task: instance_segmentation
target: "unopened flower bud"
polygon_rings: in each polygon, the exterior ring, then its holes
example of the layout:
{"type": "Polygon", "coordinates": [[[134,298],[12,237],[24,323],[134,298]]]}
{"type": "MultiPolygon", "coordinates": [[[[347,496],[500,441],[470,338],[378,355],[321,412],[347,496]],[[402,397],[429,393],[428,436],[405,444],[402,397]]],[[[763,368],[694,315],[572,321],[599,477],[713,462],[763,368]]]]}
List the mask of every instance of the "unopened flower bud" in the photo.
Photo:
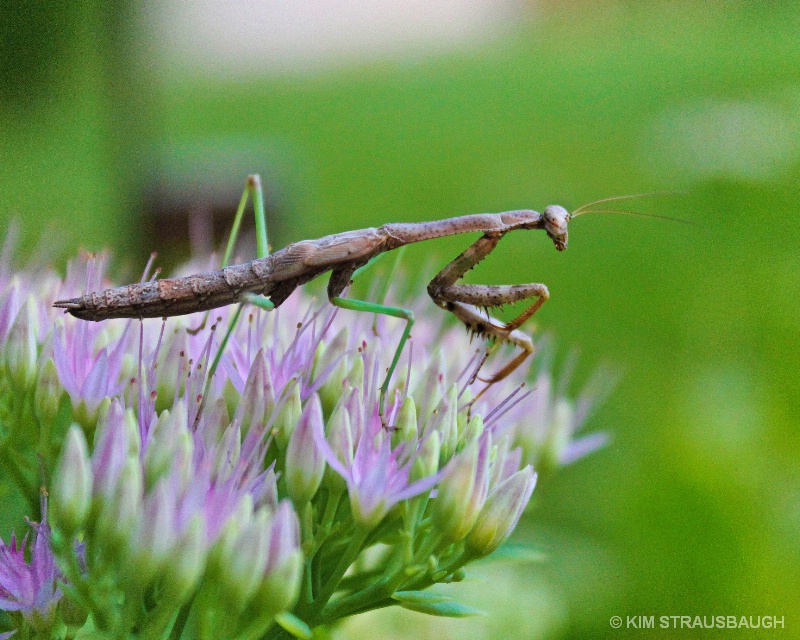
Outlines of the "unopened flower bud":
{"type": "MultiPolygon", "coordinates": [[[[348,395],[341,395],[327,423],[327,440],[333,453],[339,461],[348,466],[352,463],[353,451],[353,435],[348,406],[348,395]]],[[[334,493],[339,493],[345,490],[346,486],[345,480],[330,465],[326,465],[323,480],[326,487],[334,493]]]]}
{"type": "MultiPolygon", "coordinates": [[[[181,396],[184,391],[189,371],[188,357],[189,349],[189,333],[184,330],[176,330],[169,341],[169,346],[166,356],[160,361],[156,371],[156,395],[155,406],[156,412],[160,413],[172,406],[174,399],[181,396]]],[[[138,376],[138,358],[130,364],[134,366],[131,371],[131,376],[138,376]]],[[[127,373],[129,365],[127,361],[123,365],[123,370],[127,373]]]]}
{"type": "Polygon", "coordinates": [[[146,586],[154,578],[159,575],[170,561],[172,553],[177,542],[174,520],[176,516],[175,506],[171,501],[167,480],[162,479],[147,496],[144,502],[142,516],[136,531],[135,544],[133,551],[135,555],[134,562],[137,568],[135,577],[139,580],[141,585],[146,586]]]}
{"type": "Polygon", "coordinates": [[[392,441],[393,446],[397,446],[401,443],[407,443],[410,445],[415,445],[418,438],[418,429],[416,407],[413,397],[408,396],[404,401],[393,426],[394,427],[392,441]]]}
{"type": "Polygon", "coordinates": [[[73,403],[73,411],[74,419],[90,434],[94,432],[101,416],[107,411],[112,401],[111,397],[103,397],[105,398],[90,402],[85,399],[80,399],[76,407],[73,403]]]}
{"type": "Polygon", "coordinates": [[[479,515],[475,525],[466,538],[467,546],[476,556],[484,556],[493,552],[505,542],[513,531],[528,502],[536,482],[536,476],[529,465],[515,473],[503,482],[489,495],[484,506],[479,515]]]}
{"type": "Polygon", "coordinates": [[[272,515],[268,509],[263,508],[256,511],[246,523],[230,522],[223,533],[218,566],[228,604],[238,611],[242,611],[262,581],[269,554],[269,534],[272,515]]]}
{"type": "Polygon", "coordinates": [[[456,451],[459,437],[457,426],[458,400],[458,390],[457,385],[453,384],[449,389],[447,393],[441,400],[436,409],[435,424],[440,433],[441,441],[441,462],[444,463],[448,461],[456,451]]]}
{"type": "Polygon", "coordinates": [[[180,441],[182,435],[188,435],[187,430],[188,415],[185,402],[181,400],[173,406],[172,411],[165,411],[160,414],[156,423],[153,428],[151,437],[145,453],[144,465],[146,486],[153,487],[160,478],[170,472],[176,461],[179,449],[183,446],[180,441]]]}
{"type": "Polygon", "coordinates": [[[190,596],[203,573],[206,561],[205,534],[202,519],[199,515],[195,515],[189,522],[174,551],[171,562],[166,566],[166,592],[165,596],[174,601],[176,607],[190,596]]]}
{"type": "Polygon", "coordinates": [[[284,390],[284,396],[279,403],[280,408],[274,426],[275,438],[279,448],[283,451],[285,451],[293,431],[296,427],[302,411],[302,407],[299,384],[295,379],[289,383],[290,387],[288,390],[284,390]]]}
{"type": "Polygon", "coordinates": [[[324,409],[330,411],[334,408],[345,391],[345,381],[347,378],[347,373],[350,369],[350,363],[348,357],[342,357],[335,365],[333,369],[319,390],[320,399],[324,409]]]}
{"type": "Polygon", "coordinates": [[[447,368],[446,358],[440,349],[430,356],[430,360],[425,372],[417,385],[417,392],[412,395],[420,400],[417,413],[419,421],[423,424],[429,421],[430,417],[441,398],[444,393],[443,384],[443,373],[447,368]]]}
{"type": "Polygon", "coordinates": [[[91,504],[92,488],[92,476],[87,445],[83,432],[78,425],[73,424],[68,431],[66,441],[56,474],[52,492],[55,523],[67,534],[71,535],[83,526],[91,504]]]}
{"type": "Polygon", "coordinates": [[[308,400],[295,429],[290,437],[286,451],[286,485],[289,496],[298,508],[302,507],[306,502],[310,502],[320,485],[326,465],[324,457],[316,443],[314,433],[323,431],[323,421],[322,410],[319,397],[315,394],[308,400]]]}
{"type": "Polygon", "coordinates": [[[488,436],[479,443],[474,441],[452,459],[443,479],[439,482],[437,498],[433,503],[433,520],[447,541],[454,542],[463,539],[471,530],[486,499],[489,477],[488,436]]]}
{"type": "Polygon", "coordinates": [[[289,501],[283,500],[275,512],[270,524],[269,555],[264,577],[253,602],[263,611],[268,611],[273,615],[281,611],[290,609],[297,600],[302,576],[303,556],[299,547],[299,520],[289,501]]]}
{"type": "Polygon", "coordinates": [[[273,387],[267,372],[267,366],[263,349],[260,349],[252,363],[249,372],[241,398],[239,399],[234,421],[240,423],[242,434],[247,434],[253,426],[262,427],[275,408],[275,396],[273,387]]]}
{"type": "Polygon", "coordinates": [[[141,466],[138,457],[129,456],[122,468],[117,478],[117,484],[112,494],[106,499],[100,501],[100,508],[97,520],[97,532],[99,537],[103,539],[104,545],[113,552],[125,548],[130,550],[135,541],[134,536],[137,524],[142,516],[143,478],[141,466]]]}
{"type": "Polygon", "coordinates": [[[61,398],[65,391],[59,380],[56,366],[52,358],[48,357],[41,362],[38,371],[34,394],[34,407],[37,418],[43,423],[52,423],[58,411],[61,398]]]}
{"type": "Polygon", "coordinates": [[[472,442],[478,441],[484,431],[483,417],[479,414],[474,414],[467,424],[462,434],[460,439],[464,446],[472,442]]]}
{"type": "Polygon", "coordinates": [[[362,358],[357,357],[353,359],[352,365],[346,377],[347,383],[351,388],[363,388],[364,382],[364,363],[362,358]]]}
{"type": "Polygon", "coordinates": [[[347,355],[349,339],[349,327],[344,325],[331,340],[321,341],[315,355],[315,377],[325,377],[324,382],[318,391],[325,415],[329,415],[345,390],[344,382],[350,369],[350,361],[347,355]]]}
{"type": "Polygon", "coordinates": [[[410,475],[410,480],[415,481],[432,476],[438,472],[440,467],[441,447],[441,443],[440,436],[438,431],[432,431],[424,440],[419,454],[415,459],[413,463],[410,475]]]}
{"type": "Polygon", "coordinates": [[[21,389],[24,389],[34,381],[37,371],[36,365],[38,356],[36,339],[38,322],[36,316],[34,299],[30,297],[17,314],[6,341],[4,358],[8,377],[21,389]]]}
{"type": "Polygon", "coordinates": [[[258,604],[259,612],[263,615],[274,615],[282,611],[290,610],[297,600],[299,594],[303,570],[304,557],[300,549],[296,548],[284,557],[282,562],[264,577],[254,597],[254,601],[258,604]]]}

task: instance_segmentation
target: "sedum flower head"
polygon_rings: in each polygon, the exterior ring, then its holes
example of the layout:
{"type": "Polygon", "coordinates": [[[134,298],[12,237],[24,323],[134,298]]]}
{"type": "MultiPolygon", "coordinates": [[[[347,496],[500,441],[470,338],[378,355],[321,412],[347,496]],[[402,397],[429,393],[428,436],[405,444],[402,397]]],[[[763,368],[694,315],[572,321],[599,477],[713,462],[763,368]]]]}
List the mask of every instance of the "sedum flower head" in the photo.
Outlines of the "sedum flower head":
{"type": "MultiPolygon", "coordinates": [[[[66,279],[5,276],[0,303],[0,353],[5,354],[0,405],[8,416],[33,416],[34,423],[9,423],[22,451],[45,451],[43,466],[51,483],[54,535],[41,525],[32,561],[26,565],[14,538],[3,554],[14,576],[36,571],[37,580],[0,582],[0,609],[26,613],[22,625],[53,619],[61,593],[55,579],[69,586],[70,611],[107,636],[261,637],[276,632],[278,622],[295,630],[333,623],[348,615],[392,604],[394,592],[417,592],[437,583],[462,579],[464,564],[497,548],[510,535],[526,507],[536,479],[531,465],[556,468],[599,445],[601,439],[575,440],[574,433],[586,415],[587,401],[576,404],[552,389],[549,374],[543,373],[532,392],[524,393],[520,377],[499,382],[473,403],[483,384],[475,381],[480,357],[459,328],[446,328],[428,301],[412,302],[418,322],[391,383],[384,416],[379,411],[380,387],[403,328],[402,320],[336,309],[298,290],[278,309],[269,313],[247,307],[220,354],[220,347],[236,310],[232,307],[197,314],[167,320],[84,322],[51,309],[52,300],[103,288],[103,257],[70,264],[66,279]],[[14,393],[22,385],[38,386],[31,394],[14,393]]],[[[20,466],[18,490],[27,496],[40,479],[20,466]]]]}

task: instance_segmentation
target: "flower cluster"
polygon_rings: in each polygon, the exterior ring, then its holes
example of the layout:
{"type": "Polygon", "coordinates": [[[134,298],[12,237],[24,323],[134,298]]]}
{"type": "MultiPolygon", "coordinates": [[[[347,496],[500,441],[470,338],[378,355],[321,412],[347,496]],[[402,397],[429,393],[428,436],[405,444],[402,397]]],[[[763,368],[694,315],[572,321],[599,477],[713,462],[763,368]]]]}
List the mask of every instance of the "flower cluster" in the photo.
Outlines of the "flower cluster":
{"type": "Polygon", "coordinates": [[[465,615],[467,609],[423,591],[432,585],[460,580],[467,562],[492,553],[509,537],[528,502],[536,480],[535,471],[555,468],[603,444],[601,436],[573,437],[586,414],[587,398],[574,402],[553,391],[548,372],[541,373],[531,392],[509,378],[475,400],[480,353],[468,348],[463,332],[428,319],[430,306],[420,308],[417,324],[391,385],[383,416],[379,410],[380,388],[403,326],[401,320],[337,310],[298,292],[273,313],[247,307],[239,323],[234,307],[161,321],[84,322],[52,310],[53,300],[104,288],[102,256],[71,264],[64,281],[49,273],[12,274],[3,259],[0,268],[0,463],[40,524],[29,560],[24,543],[0,544],[0,612],[0,638],[67,628],[108,637],[266,638],[309,635],[311,628],[390,604],[441,615],[465,615]],[[49,490],[49,513],[39,507],[40,486],[49,490]]]}

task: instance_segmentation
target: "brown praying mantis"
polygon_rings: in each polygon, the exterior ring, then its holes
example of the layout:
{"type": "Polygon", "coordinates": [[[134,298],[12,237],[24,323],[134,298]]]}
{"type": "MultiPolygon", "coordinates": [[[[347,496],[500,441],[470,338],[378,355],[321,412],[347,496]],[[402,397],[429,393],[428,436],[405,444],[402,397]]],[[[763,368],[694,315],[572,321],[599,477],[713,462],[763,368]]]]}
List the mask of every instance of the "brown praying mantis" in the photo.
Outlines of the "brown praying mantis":
{"type": "MultiPolygon", "coordinates": [[[[473,333],[499,343],[511,343],[522,350],[509,363],[483,381],[489,386],[505,378],[518,368],[533,351],[531,338],[518,330],[550,298],[547,286],[539,283],[504,285],[455,284],[461,277],[493,251],[503,236],[511,231],[540,229],[545,231],[558,251],[566,251],[568,242],[568,222],[595,205],[641,197],[637,195],[613,197],[587,204],[570,213],[562,206],[550,205],[541,213],[530,210],[518,210],[492,214],[477,214],[419,223],[394,223],[297,242],[269,255],[263,199],[259,176],[253,175],[248,178],[236,215],[221,269],[211,273],[156,280],[109,289],[53,303],[79,319],[94,321],[116,318],[142,318],[174,316],[209,310],[234,303],[247,302],[269,311],[280,306],[296,288],[330,270],[327,294],[331,304],[346,309],[387,315],[405,320],[406,325],[381,388],[379,410],[382,417],[390,381],[414,322],[412,310],[342,297],[343,292],[354,277],[379,255],[410,244],[463,233],[478,232],[482,236],[439,272],[426,289],[436,305],[452,313],[473,333]],[[255,210],[258,259],[250,262],[228,266],[249,194],[255,210]],[[534,298],[528,307],[508,323],[489,317],[490,308],[534,298]]],[[[609,209],[593,209],[591,213],[621,213],[660,218],[664,216],[609,209]]],[[[231,330],[238,317],[241,307],[232,321],[231,330]]]]}

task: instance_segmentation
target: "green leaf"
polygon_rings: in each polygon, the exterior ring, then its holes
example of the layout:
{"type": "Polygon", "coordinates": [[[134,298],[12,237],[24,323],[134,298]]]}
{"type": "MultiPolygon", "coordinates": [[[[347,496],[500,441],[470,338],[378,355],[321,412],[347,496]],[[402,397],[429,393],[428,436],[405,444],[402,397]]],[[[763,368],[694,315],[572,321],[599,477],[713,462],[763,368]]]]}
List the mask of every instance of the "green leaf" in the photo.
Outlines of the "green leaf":
{"type": "Polygon", "coordinates": [[[452,601],[452,597],[433,591],[397,591],[391,597],[402,604],[425,604],[452,601]]]}
{"type": "Polygon", "coordinates": [[[459,618],[486,614],[482,611],[457,602],[448,596],[432,591],[403,591],[394,593],[393,597],[403,608],[425,614],[444,617],[459,618]]]}
{"type": "Polygon", "coordinates": [[[288,611],[284,611],[275,616],[275,620],[278,625],[294,636],[303,640],[310,640],[313,636],[312,631],[306,623],[296,616],[288,611]]]}

